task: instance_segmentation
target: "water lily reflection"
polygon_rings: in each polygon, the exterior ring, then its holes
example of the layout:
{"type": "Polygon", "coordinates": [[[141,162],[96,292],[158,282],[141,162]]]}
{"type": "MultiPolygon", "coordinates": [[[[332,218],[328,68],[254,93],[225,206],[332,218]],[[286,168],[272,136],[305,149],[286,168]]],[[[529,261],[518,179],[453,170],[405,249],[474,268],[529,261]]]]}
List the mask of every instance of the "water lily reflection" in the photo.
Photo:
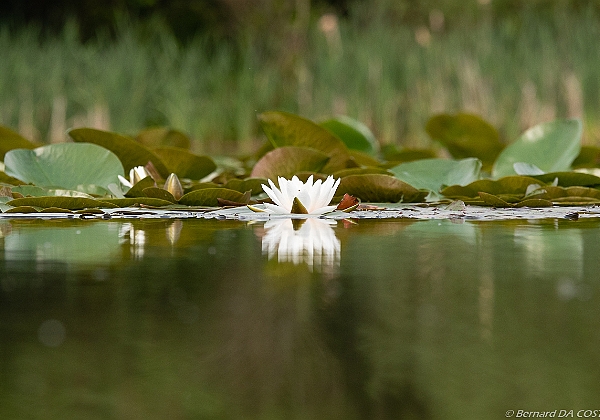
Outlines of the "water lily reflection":
{"type": "Polygon", "coordinates": [[[327,267],[339,266],[341,250],[341,245],[332,227],[337,223],[333,220],[310,218],[305,220],[295,219],[275,219],[267,221],[264,226],[266,233],[262,239],[262,252],[272,259],[277,255],[278,262],[292,262],[296,264],[306,263],[311,270],[320,270],[327,267]]]}

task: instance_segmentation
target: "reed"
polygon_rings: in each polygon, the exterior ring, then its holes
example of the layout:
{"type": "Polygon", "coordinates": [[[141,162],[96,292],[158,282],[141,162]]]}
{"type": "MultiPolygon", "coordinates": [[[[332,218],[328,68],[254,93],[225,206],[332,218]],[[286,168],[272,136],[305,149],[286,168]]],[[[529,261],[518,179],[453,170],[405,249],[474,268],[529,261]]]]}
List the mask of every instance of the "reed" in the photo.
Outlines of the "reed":
{"type": "Polygon", "coordinates": [[[522,18],[521,24],[481,22],[467,30],[444,28],[443,16],[433,17],[428,24],[416,28],[390,23],[377,14],[340,20],[331,14],[313,18],[310,23],[265,48],[266,42],[250,31],[238,39],[238,45],[225,44],[211,49],[202,38],[182,48],[158,23],[150,35],[135,24],[123,25],[115,42],[99,36],[98,41],[80,44],[73,23],[66,26],[60,37],[39,42],[36,28],[28,28],[14,34],[0,27],[0,123],[18,130],[21,134],[44,143],[65,140],[65,128],[87,126],[133,134],[147,126],[167,125],[188,133],[194,140],[194,150],[209,153],[243,153],[253,150],[263,139],[255,114],[272,109],[286,110],[317,120],[336,114],[346,114],[365,122],[382,142],[414,147],[428,147],[431,143],[422,127],[433,113],[467,111],[481,115],[497,127],[506,141],[511,141],[526,127],[557,117],[582,117],[586,125],[584,142],[596,145],[600,140],[600,79],[598,75],[600,23],[587,13],[558,15],[554,20],[542,20],[533,15],[522,18]]]}

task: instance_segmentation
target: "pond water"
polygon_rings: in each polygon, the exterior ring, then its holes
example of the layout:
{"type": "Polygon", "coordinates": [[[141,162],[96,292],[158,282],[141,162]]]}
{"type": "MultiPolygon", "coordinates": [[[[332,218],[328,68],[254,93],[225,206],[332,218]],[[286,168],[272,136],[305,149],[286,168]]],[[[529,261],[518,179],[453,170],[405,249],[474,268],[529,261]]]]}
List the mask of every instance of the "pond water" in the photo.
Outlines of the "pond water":
{"type": "Polygon", "coordinates": [[[600,219],[483,222],[455,220],[356,220],[260,221],[134,218],[106,220],[0,219],[1,246],[0,277],[0,419],[467,419],[504,418],[508,410],[542,411],[565,410],[567,418],[600,408],[600,219]]]}

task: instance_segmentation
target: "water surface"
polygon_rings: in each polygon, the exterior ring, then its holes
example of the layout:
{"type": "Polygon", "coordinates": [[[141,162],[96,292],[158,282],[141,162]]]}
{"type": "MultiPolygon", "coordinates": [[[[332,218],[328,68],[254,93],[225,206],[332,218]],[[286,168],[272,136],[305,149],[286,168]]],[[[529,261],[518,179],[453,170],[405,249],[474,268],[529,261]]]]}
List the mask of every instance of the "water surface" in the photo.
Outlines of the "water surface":
{"type": "Polygon", "coordinates": [[[598,409],[600,390],[600,294],[598,275],[600,267],[600,222],[595,219],[491,222],[381,220],[246,222],[227,220],[122,219],[118,220],[0,220],[2,258],[0,262],[0,419],[467,419],[504,418],[507,410],[548,411],[598,409]]]}

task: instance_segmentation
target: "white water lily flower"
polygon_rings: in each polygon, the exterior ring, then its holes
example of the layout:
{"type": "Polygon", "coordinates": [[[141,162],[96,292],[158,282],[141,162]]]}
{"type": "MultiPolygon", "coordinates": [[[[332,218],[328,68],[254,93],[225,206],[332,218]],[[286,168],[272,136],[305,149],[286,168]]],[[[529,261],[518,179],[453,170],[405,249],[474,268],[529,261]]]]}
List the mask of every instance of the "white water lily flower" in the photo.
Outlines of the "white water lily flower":
{"type": "Polygon", "coordinates": [[[282,177],[278,177],[279,188],[277,188],[271,180],[268,180],[270,188],[263,184],[262,188],[275,204],[265,203],[265,211],[269,213],[282,214],[308,214],[317,215],[329,212],[335,210],[336,206],[328,206],[332,199],[340,183],[340,179],[334,181],[333,176],[329,176],[324,182],[319,179],[313,183],[313,176],[311,175],[304,184],[296,175],[290,181],[282,177]]]}
{"type": "Polygon", "coordinates": [[[119,180],[125,187],[132,188],[135,184],[149,175],[147,171],[144,166],[137,166],[129,170],[129,180],[120,175],[118,175],[119,180]]]}

